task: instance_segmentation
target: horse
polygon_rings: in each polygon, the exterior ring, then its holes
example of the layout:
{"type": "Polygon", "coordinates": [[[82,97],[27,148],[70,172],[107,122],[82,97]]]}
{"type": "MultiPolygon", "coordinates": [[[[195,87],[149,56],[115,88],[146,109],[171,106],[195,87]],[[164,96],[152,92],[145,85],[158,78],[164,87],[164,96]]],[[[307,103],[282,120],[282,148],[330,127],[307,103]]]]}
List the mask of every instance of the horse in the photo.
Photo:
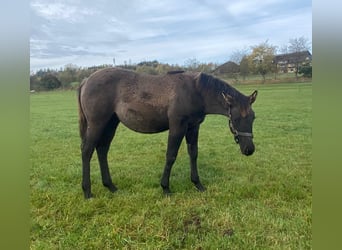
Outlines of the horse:
{"type": "Polygon", "coordinates": [[[243,154],[247,156],[252,155],[254,150],[252,126],[255,115],[251,105],[255,102],[257,95],[257,89],[249,97],[241,93],[226,82],[208,74],[182,71],[172,71],[162,75],[150,75],[120,68],[113,67],[99,70],[95,72],[81,82],[78,93],[79,126],[81,141],[82,175],[82,187],[85,199],[92,198],[90,174],[90,161],[95,150],[96,150],[102,178],[102,184],[112,192],[117,191],[117,187],[113,184],[109,170],[107,157],[109,149],[117,128],[120,122],[131,130],[141,133],[156,133],[168,130],[168,136],[165,165],[160,184],[165,195],[171,194],[169,183],[170,174],[183,138],[186,137],[187,149],[190,158],[191,180],[198,190],[203,192],[206,188],[202,184],[199,177],[197,168],[198,142],[199,129],[207,114],[219,114],[228,117],[230,129],[243,154]]]}

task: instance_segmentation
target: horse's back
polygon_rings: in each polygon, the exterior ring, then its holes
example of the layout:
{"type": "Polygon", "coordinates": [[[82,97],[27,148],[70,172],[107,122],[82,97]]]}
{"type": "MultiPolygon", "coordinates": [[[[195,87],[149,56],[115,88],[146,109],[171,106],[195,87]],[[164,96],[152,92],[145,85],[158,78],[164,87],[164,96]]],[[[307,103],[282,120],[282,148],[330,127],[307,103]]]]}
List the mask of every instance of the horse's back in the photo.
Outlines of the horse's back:
{"type": "Polygon", "coordinates": [[[98,96],[101,92],[102,94],[109,93],[113,96],[111,97],[116,97],[120,98],[125,97],[133,97],[137,95],[143,99],[150,99],[157,95],[172,94],[173,90],[176,86],[169,80],[167,75],[163,76],[157,76],[145,74],[141,74],[133,71],[119,68],[107,68],[105,69],[99,70],[94,73],[90,75],[83,87],[83,91],[86,95],[91,96],[98,96]]]}
{"type": "Polygon", "coordinates": [[[169,74],[161,76],[155,76],[144,74],[140,74],[132,71],[116,68],[106,68],[98,71],[92,74],[82,86],[81,99],[82,104],[87,113],[86,116],[95,122],[102,120],[107,120],[114,114],[118,117],[121,122],[129,128],[136,131],[146,133],[153,133],[163,131],[168,129],[169,123],[168,118],[170,106],[176,100],[175,96],[178,95],[179,89],[183,89],[191,79],[189,76],[178,76],[169,74]]]}

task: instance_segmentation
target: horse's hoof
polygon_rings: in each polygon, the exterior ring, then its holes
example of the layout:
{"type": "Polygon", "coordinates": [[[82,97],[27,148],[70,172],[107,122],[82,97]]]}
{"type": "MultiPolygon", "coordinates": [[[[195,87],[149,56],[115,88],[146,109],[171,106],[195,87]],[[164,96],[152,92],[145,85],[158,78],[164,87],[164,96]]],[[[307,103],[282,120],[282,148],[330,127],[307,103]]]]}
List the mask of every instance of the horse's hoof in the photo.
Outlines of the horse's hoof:
{"type": "Polygon", "coordinates": [[[92,193],[84,193],[84,197],[86,200],[90,199],[94,197],[92,193]]]}
{"type": "Polygon", "coordinates": [[[206,191],[206,188],[200,183],[194,185],[196,186],[196,187],[199,192],[203,192],[206,191]]]}
{"type": "Polygon", "coordinates": [[[172,193],[170,189],[168,188],[163,188],[163,192],[164,196],[168,197],[172,195],[172,193]]]}
{"type": "Polygon", "coordinates": [[[117,191],[118,190],[115,186],[107,189],[111,190],[109,191],[113,193],[117,191]]]}
{"type": "Polygon", "coordinates": [[[108,184],[102,184],[109,189],[109,191],[113,193],[117,191],[118,190],[114,184],[106,185],[108,184]]]}

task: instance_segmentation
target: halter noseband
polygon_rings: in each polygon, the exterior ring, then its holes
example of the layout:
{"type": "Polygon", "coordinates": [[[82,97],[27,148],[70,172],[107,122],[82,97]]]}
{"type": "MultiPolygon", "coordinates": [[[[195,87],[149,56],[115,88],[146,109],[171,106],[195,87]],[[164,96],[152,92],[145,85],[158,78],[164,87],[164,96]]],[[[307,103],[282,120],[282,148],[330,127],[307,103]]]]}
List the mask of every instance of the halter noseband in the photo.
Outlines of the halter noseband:
{"type": "Polygon", "coordinates": [[[241,132],[234,128],[231,116],[231,110],[230,108],[228,116],[229,120],[229,127],[231,131],[234,135],[234,139],[236,143],[239,143],[239,136],[242,136],[249,137],[253,138],[253,133],[245,132],[241,132]]]}

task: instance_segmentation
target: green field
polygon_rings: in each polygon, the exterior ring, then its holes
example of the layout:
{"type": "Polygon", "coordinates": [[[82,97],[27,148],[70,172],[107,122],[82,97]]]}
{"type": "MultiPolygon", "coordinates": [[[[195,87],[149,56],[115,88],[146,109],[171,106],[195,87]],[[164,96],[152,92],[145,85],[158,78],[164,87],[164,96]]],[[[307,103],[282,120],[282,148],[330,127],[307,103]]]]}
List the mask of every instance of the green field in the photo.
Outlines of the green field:
{"type": "Polygon", "coordinates": [[[81,166],[76,91],[61,91],[31,94],[31,128],[30,213],[31,217],[30,240],[30,249],[312,249],[312,83],[286,84],[247,86],[236,85],[237,89],[246,94],[257,88],[259,92],[254,108],[256,119],[254,123],[254,141],[256,148],[254,155],[247,157],[241,154],[227,126],[227,118],[222,116],[208,116],[200,128],[198,168],[202,182],[207,188],[207,192],[197,192],[190,180],[189,160],[184,140],[171,174],[170,185],[174,194],[170,197],[164,197],[159,183],[164,164],[167,133],[148,135],[135,133],[120,125],[108,156],[113,181],[120,190],[113,194],[103,187],[97,160],[93,156],[91,174],[94,199],[84,200],[81,188],[81,166]]]}

